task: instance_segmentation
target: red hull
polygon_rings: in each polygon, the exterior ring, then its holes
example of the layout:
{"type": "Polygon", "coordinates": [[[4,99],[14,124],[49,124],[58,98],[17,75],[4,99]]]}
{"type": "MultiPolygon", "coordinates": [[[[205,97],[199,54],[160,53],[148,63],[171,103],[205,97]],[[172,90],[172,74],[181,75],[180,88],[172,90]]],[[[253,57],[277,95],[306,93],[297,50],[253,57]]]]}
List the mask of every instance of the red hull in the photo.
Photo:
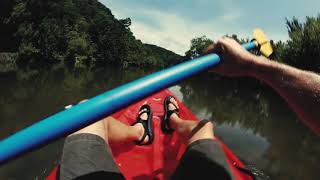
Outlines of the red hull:
{"type": "MultiPolygon", "coordinates": [[[[175,169],[185,149],[185,146],[181,144],[175,133],[172,135],[163,134],[160,127],[161,118],[164,112],[163,105],[164,98],[169,95],[174,95],[168,90],[164,90],[140,101],[112,115],[112,116],[120,121],[129,125],[134,123],[139,109],[142,104],[147,103],[150,105],[153,112],[153,124],[155,136],[153,144],[146,146],[136,146],[132,144],[118,145],[110,145],[113,153],[115,162],[117,163],[120,170],[124,175],[128,179],[167,179],[175,169]]],[[[253,179],[239,170],[232,164],[236,164],[240,167],[244,167],[243,163],[237,158],[227,146],[222,143],[223,149],[225,153],[231,169],[236,179],[253,179]]],[[[198,120],[197,117],[180,102],[178,102],[180,109],[180,115],[183,119],[198,120]]],[[[55,168],[47,178],[49,180],[55,180],[57,168],[55,168]]]]}

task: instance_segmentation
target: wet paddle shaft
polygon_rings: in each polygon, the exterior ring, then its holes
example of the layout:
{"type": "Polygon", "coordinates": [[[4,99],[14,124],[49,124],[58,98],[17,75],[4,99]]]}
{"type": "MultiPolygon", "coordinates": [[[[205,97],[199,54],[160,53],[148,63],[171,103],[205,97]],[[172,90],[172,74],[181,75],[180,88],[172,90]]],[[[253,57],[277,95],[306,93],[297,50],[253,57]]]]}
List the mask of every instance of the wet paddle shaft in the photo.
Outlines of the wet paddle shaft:
{"type": "MultiPolygon", "coordinates": [[[[92,98],[85,102],[46,118],[24,129],[5,139],[0,142],[0,165],[11,159],[47,144],[57,139],[65,136],[89,125],[131,104],[156,92],[171,86],[182,80],[187,78],[195,74],[213,67],[220,62],[219,56],[215,54],[211,54],[197,58],[182,63],[160,71],[130,82],[92,98]]],[[[249,50],[257,47],[258,42],[251,42],[243,45],[245,49],[249,50]]]]}

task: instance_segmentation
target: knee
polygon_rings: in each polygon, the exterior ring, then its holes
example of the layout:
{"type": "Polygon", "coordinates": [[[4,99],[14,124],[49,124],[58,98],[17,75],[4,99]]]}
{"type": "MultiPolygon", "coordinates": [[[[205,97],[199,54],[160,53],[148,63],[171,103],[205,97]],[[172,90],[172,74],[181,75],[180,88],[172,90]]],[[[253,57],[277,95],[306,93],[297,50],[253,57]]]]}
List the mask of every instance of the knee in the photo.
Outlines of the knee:
{"type": "Polygon", "coordinates": [[[204,119],[201,121],[200,122],[204,128],[205,128],[209,130],[214,130],[215,125],[214,124],[212,120],[204,119]]]}

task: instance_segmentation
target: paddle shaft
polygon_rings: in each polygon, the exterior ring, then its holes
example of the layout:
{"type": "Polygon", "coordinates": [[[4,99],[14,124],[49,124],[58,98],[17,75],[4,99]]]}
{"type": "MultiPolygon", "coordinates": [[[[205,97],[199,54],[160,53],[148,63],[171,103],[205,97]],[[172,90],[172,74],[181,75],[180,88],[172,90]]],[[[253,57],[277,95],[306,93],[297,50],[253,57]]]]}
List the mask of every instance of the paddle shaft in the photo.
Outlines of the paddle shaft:
{"type": "MultiPolygon", "coordinates": [[[[0,142],[0,164],[3,164],[11,159],[47,144],[55,140],[65,136],[87,126],[131,104],[156,92],[171,86],[191,76],[214,66],[220,62],[219,56],[215,54],[210,54],[197,58],[193,59],[146,76],[115,88],[90,99],[83,103],[76,105],[71,108],[55,114],[36,123],[8,137],[0,142]]],[[[256,43],[253,42],[242,45],[247,51],[256,47],[256,43]]]]}

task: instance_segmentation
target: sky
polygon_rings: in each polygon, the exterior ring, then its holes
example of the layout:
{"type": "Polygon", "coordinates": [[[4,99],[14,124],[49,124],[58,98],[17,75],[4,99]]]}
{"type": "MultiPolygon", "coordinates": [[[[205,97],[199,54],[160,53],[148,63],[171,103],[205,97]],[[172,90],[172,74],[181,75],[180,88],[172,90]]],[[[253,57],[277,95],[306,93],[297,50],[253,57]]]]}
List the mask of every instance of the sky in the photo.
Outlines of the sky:
{"type": "Polygon", "coordinates": [[[270,39],[277,41],[280,40],[286,41],[288,37],[285,19],[295,17],[302,21],[308,16],[317,16],[320,12],[320,0],[241,0],[153,0],[100,0],[100,2],[110,8],[115,17],[119,19],[130,17],[132,21],[130,28],[136,38],[145,43],[154,44],[170,50],[182,55],[190,48],[190,39],[204,35],[213,40],[217,40],[222,36],[228,34],[236,34],[241,38],[251,38],[253,29],[257,27],[262,28],[270,39]]]}

